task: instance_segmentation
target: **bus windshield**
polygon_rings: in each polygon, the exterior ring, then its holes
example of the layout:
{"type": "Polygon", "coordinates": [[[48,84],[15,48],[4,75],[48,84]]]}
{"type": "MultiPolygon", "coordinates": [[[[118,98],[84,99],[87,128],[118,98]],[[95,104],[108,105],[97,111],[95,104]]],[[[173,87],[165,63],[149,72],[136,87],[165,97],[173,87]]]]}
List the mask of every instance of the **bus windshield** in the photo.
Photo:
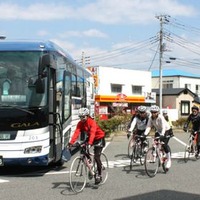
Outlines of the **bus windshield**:
{"type": "Polygon", "coordinates": [[[1,51],[0,54],[0,107],[8,105],[11,106],[18,106],[26,108],[33,107],[44,106],[47,104],[47,100],[46,95],[47,95],[47,91],[46,87],[47,77],[43,77],[45,87],[45,91],[42,93],[36,93],[36,82],[38,78],[38,72],[39,60],[43,52],[39,52],[33,51],[34,52],[20,51],[11,51],[13,52],[6,51],[1,51]]]}

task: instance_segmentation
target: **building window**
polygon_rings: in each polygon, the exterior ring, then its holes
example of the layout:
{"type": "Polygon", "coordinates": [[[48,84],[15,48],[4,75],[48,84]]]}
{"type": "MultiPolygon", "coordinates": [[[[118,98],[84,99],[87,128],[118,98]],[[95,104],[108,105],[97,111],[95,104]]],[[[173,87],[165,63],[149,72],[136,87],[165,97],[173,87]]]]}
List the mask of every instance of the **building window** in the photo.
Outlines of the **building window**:
{"type": "Polygon", "coordinates": [[[137,95],[142,95],[142,86],[132,86],[132,94],[137,95]]]}
{"type": "Polygon", "coordinates": [[[200,95],[200,85],[196,85],[196,93],[199,97],[200,95]]]}
{"type": "Polygon", "coordinates": [[[188,101],[181,101],[181,115],[189,115],[190,113],[190,102],[188,101]]]}
{"type": "Polygon", "coordinates": [[[165,80],[167,81],[163,81],[163,89],[173,88],[173,80],[165,80]]]}
{"type": "Polygon", "coordinates": [[[122,85],[118,84],[111,84],[111,92],[114,93],[122,93],[122,85]]]}
{"type": "Polygon", "coordinates": [[[191,89],[191,84],[185,84],[185,88],[191,89]]]}

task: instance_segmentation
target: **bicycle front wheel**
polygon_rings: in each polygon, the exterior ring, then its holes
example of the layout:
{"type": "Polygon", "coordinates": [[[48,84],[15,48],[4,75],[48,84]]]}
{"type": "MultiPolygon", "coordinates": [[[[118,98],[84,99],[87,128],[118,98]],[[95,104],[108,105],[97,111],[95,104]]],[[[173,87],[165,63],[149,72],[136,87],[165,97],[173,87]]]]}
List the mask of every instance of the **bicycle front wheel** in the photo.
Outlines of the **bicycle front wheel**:
{"type": "Polygon", "coordinates": [[[144,164],[145,166],[145,170],[147,174],[149,177],[153,177],[157,174],[159,166],[159,158],[157,153],[155,149],[153,148],[155,147],[150,147],[152,148],[149,148],[145,156],[144,164]]]}
{"type": "Polygon", "coordinates": [[[185,146],[184,157],[185,164],[187,161],[188,163],[189,158],[190,160],[191,155],[194,151],[192,140],[190,138],[189,143],[189,144],[185,146]]]}
{"type": "Polygon", "coordinates": [[[84,188],[86,184],[87,176],[87,171],[86,166],[83,161],[80,157],[76,157],[73,161],[71,165],[69,175],[70,173],[70,186],[73,192],[77,193],[81,192],[84,188]]]}
{"type": "Polygon", "coordinates": [[[133,165],[136,161],[135,158],[136,146],[134,145],[132,149],[132,154],[130,156],[130,170],[132,170],[133,165]]]}
{"type": "Polygon", "coordinates": [[[132,152],[133,151],[134,141],[133,137],[132,135],[128,143],[128,157],[131,158],[132,152]]]}
{"type": "Polygon", "coordinates": [[[141,151],[140,156],[140,164],[143,165],[144,165],[144,160],[145,154],[144,147],[143,144],[140,148],[140,153],[141,151]]]}

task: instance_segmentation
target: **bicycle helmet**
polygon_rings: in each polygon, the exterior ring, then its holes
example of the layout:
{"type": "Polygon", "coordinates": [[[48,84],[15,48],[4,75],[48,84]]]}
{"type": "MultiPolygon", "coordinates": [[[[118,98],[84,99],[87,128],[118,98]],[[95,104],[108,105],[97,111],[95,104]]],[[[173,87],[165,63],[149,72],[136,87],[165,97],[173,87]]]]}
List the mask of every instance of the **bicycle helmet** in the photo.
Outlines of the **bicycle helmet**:
{"type": "Polygon", "coordinates": [[[190,109],[199,111],[199,108],[198,107],[194,105],[194,106],[190,109]]]}
{"type": "Polygon", "coordinates": [[[87,108],[80,108],[78,112],[78,116],[81,117],[88,116],[89,114],[89,109],[87,108]]]}
{"type": "Polygon", "coordinates": [[[153,104],[150,108],[150,112],[159,112],[160,110],[160,108],[158,106],[154,105],[153,104]]]}
{"type": "Polygon", "coordinates": [[[167,110],[163,110],[163,114],[168,114],[167,110]]]}
{"type": "Polygon", "coordinates": [[[147,109],[146,106],[140,106],[137,108],[139,112],[146,112],[147,109]]]}

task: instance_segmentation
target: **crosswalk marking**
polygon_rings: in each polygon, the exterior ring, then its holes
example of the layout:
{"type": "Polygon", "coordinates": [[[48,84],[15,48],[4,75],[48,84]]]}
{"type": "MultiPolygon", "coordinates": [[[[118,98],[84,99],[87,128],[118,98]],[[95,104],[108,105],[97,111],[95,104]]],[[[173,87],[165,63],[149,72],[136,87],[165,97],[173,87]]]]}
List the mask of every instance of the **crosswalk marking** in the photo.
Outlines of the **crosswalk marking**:
{"type": "MultiPolygon", "coordinates": [[[[130,159],[125,159],[121,160],[109,161],[109,168],[115,168],[129,166],[130,164],[130,159]]],[[[172,153],[171,158],[174,159],[183,159],[184,157],[184,152],[175,152],[177,153],[172,153]]],[[[138,161],[134,164],[140,164],[139,158],[138,161]]]]}

